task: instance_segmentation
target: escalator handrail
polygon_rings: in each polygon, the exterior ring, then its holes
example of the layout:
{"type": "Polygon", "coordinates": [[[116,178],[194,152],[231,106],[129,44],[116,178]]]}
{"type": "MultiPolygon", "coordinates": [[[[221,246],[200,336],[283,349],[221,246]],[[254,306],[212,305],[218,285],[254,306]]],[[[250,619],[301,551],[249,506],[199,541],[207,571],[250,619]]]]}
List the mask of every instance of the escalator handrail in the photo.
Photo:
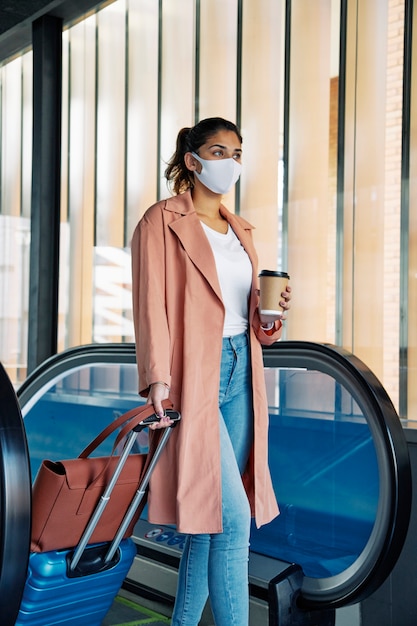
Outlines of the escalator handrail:
{"type": "Polygon", "coordinates": [[[31,482],[28,449],[22,417],[16,395],[11,382],[4,368],[0,362],[0,613],[2,626],[14,626],[18,614],[27,573],[30,544],[31,514],[31,482]]]}
{"type": "Polygon", "coordinates": [[[27,410],[26,404],[29,402],[32,404],[38,393],[47,385],[50,387],[62,376],[67,374],[72,369],[79,369],[83,364],[87,367],[93,363],[114,363],[117,356],[117,362],[135,363],[135,358],[136,352],[134,343],[108,343],[104,344],[87,344],[80,346],[70,348],[48,358],[30,373],[17,390],[17,395],[22,409],[27,410]]]}

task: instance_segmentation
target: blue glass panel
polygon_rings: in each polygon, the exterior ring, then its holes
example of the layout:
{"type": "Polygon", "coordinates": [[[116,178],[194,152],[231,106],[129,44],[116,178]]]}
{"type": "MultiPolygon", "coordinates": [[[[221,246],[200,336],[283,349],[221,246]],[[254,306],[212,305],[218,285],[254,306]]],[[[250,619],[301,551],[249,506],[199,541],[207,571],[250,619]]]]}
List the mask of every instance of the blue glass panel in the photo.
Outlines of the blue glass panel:
{"type": "MultiPolygon", "coordinates": [[[[137,393],[137,370],[135,364],[93,364],[62,375],[42,390],[36,401],[23,408],[24,422],[28,440],[32,477],[35,476],[43,459],[60,460],[76,457],[89,442],[109,423],[123,413],[145,402],[137,393]]],[[[94,454],[103,455],[110,453],[115,436],[111,436],[94,454]]],[[[144,451],[147,447],[147,433],[139,434],[137,450],[144,451]]]]}
{"type": "Polygon", "coordinates": [[[270,397],[274,393],[275,406],[270,407],[270,439],[269,460],[274,486],[281,512],[280,516],[267,525],[258,530],[253,526],[251,540],[251,550],[300,564],[306,575],[313,577],[327,577],[341,572],[354,562],[363,549],[372,531],[377,509],[379,488],[378,465],[370,430],[354,398],[327,374],[305,370],[284,370],[275,372],[276,384],[273,390],[271,376],[269,382],[270,397]]]}

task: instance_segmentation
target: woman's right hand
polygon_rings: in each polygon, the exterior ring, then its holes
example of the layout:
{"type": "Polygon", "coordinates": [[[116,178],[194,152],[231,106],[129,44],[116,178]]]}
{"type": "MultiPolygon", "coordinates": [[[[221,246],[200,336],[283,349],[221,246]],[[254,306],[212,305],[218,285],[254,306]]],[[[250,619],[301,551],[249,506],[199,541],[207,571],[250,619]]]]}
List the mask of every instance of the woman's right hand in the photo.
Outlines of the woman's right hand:
{"type": "Polygon", "coordinates": [[[152,430],[169,427],[174,422],[167,417],[162,406],[162,400],[169,398],[169,388],[164,382],[157,382],[152,384],[151,385],[146,404],[153,404],[156,416],[160,417],[160,421],[149,426],[152,430]]]}

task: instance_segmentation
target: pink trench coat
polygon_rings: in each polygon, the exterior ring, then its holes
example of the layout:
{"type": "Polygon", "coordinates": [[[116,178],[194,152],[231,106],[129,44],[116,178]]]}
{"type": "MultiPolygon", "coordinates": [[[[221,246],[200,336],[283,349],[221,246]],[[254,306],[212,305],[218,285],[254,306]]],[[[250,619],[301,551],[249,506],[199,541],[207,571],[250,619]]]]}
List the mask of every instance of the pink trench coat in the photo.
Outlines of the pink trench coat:
{"type": "MultiPolygon", "coordinates": [[[[148,506],[150,523],[176,524],[178,531],[186,533],[217,533],[222,531],[219,430],[218,419],[218,400],[224,309],[213,254],[193,205],[190,192],[179,195],[157,203],[148,209],[135,230],[132,241],[133,302],[140,395],[147,395],[151,382],[164,381],[171,386],[170,396],[176,409],[181,411],[182,421],[174,431],[151,479],[148,506]]],[[[249,311],[251,356],[253,384],[254,444],[244,481],[252,512],[258,526],[267,523],[279,513],[271,481],[267,455],[268,414],[261,344],[271,344],[280,337],[280,323],[270,337],[262,330],[256,309],[258,304],[257,258],[252,239],[252,226],[242,218],[231,213],[222,206],[221,213],[231,226],[250,257],[253,269],[253,277],[249,311]]]]}

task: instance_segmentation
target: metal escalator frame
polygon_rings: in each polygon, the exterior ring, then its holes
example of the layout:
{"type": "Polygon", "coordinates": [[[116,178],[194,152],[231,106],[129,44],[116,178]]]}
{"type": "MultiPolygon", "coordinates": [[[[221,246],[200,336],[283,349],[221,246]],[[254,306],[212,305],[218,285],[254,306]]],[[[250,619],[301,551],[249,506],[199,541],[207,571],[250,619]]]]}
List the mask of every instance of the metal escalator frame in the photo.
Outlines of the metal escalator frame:
{"type": "Polygon", "coordinates": [[[404,543],[408,528],[411,508],[411,471],[407,443],[399,417],[387,393],[378,379],[360,359],[341,348],[330,345],[299,341],[283,341],[264,350],[264,367],[301,368],[326,373],[340,383],[348,390],[361,409],[364,416],[369,417],[368,425],[372,434],[378,463],[380,487],[376,517],[372,532],[362,552],[352,565],[339,574],[326,578],[304,577],[299,603],[305,609],[317,609],[325,607],[338,607],[359,602],[380,586],[389,575],[398,558],[404,543]]]}
{"type": "MultiPolygon", "coordinates": [[[[326,373],[339,382],[349,391],[366,416],[371,415],[369,426],[372,433],[377,457],[380,481],[380,492],[376,518],[372,532],[364,549],[354,563],[343,572],[332,577],[318,579],[304,576],[299,602],[305,609],[320,609],[324,607],[337,607],[358,602],[368,596],[387,578],[401,551],[407,531],[411,507],[411,473],[407,445],[400,421],[392,403],[380,382],[364,363],[355,356],[336,346],[299,341],[283,341],[263,349],[265,367],[309,369],[326,373]]],[[[135,344],[92,344],[71,349],[50,358],[32,373],[17,392],[23,411],[27,404],[32,404],[47,382],[51,387],[53,382],[72,369],[97,363],[135,363],[135,344]]]]}

